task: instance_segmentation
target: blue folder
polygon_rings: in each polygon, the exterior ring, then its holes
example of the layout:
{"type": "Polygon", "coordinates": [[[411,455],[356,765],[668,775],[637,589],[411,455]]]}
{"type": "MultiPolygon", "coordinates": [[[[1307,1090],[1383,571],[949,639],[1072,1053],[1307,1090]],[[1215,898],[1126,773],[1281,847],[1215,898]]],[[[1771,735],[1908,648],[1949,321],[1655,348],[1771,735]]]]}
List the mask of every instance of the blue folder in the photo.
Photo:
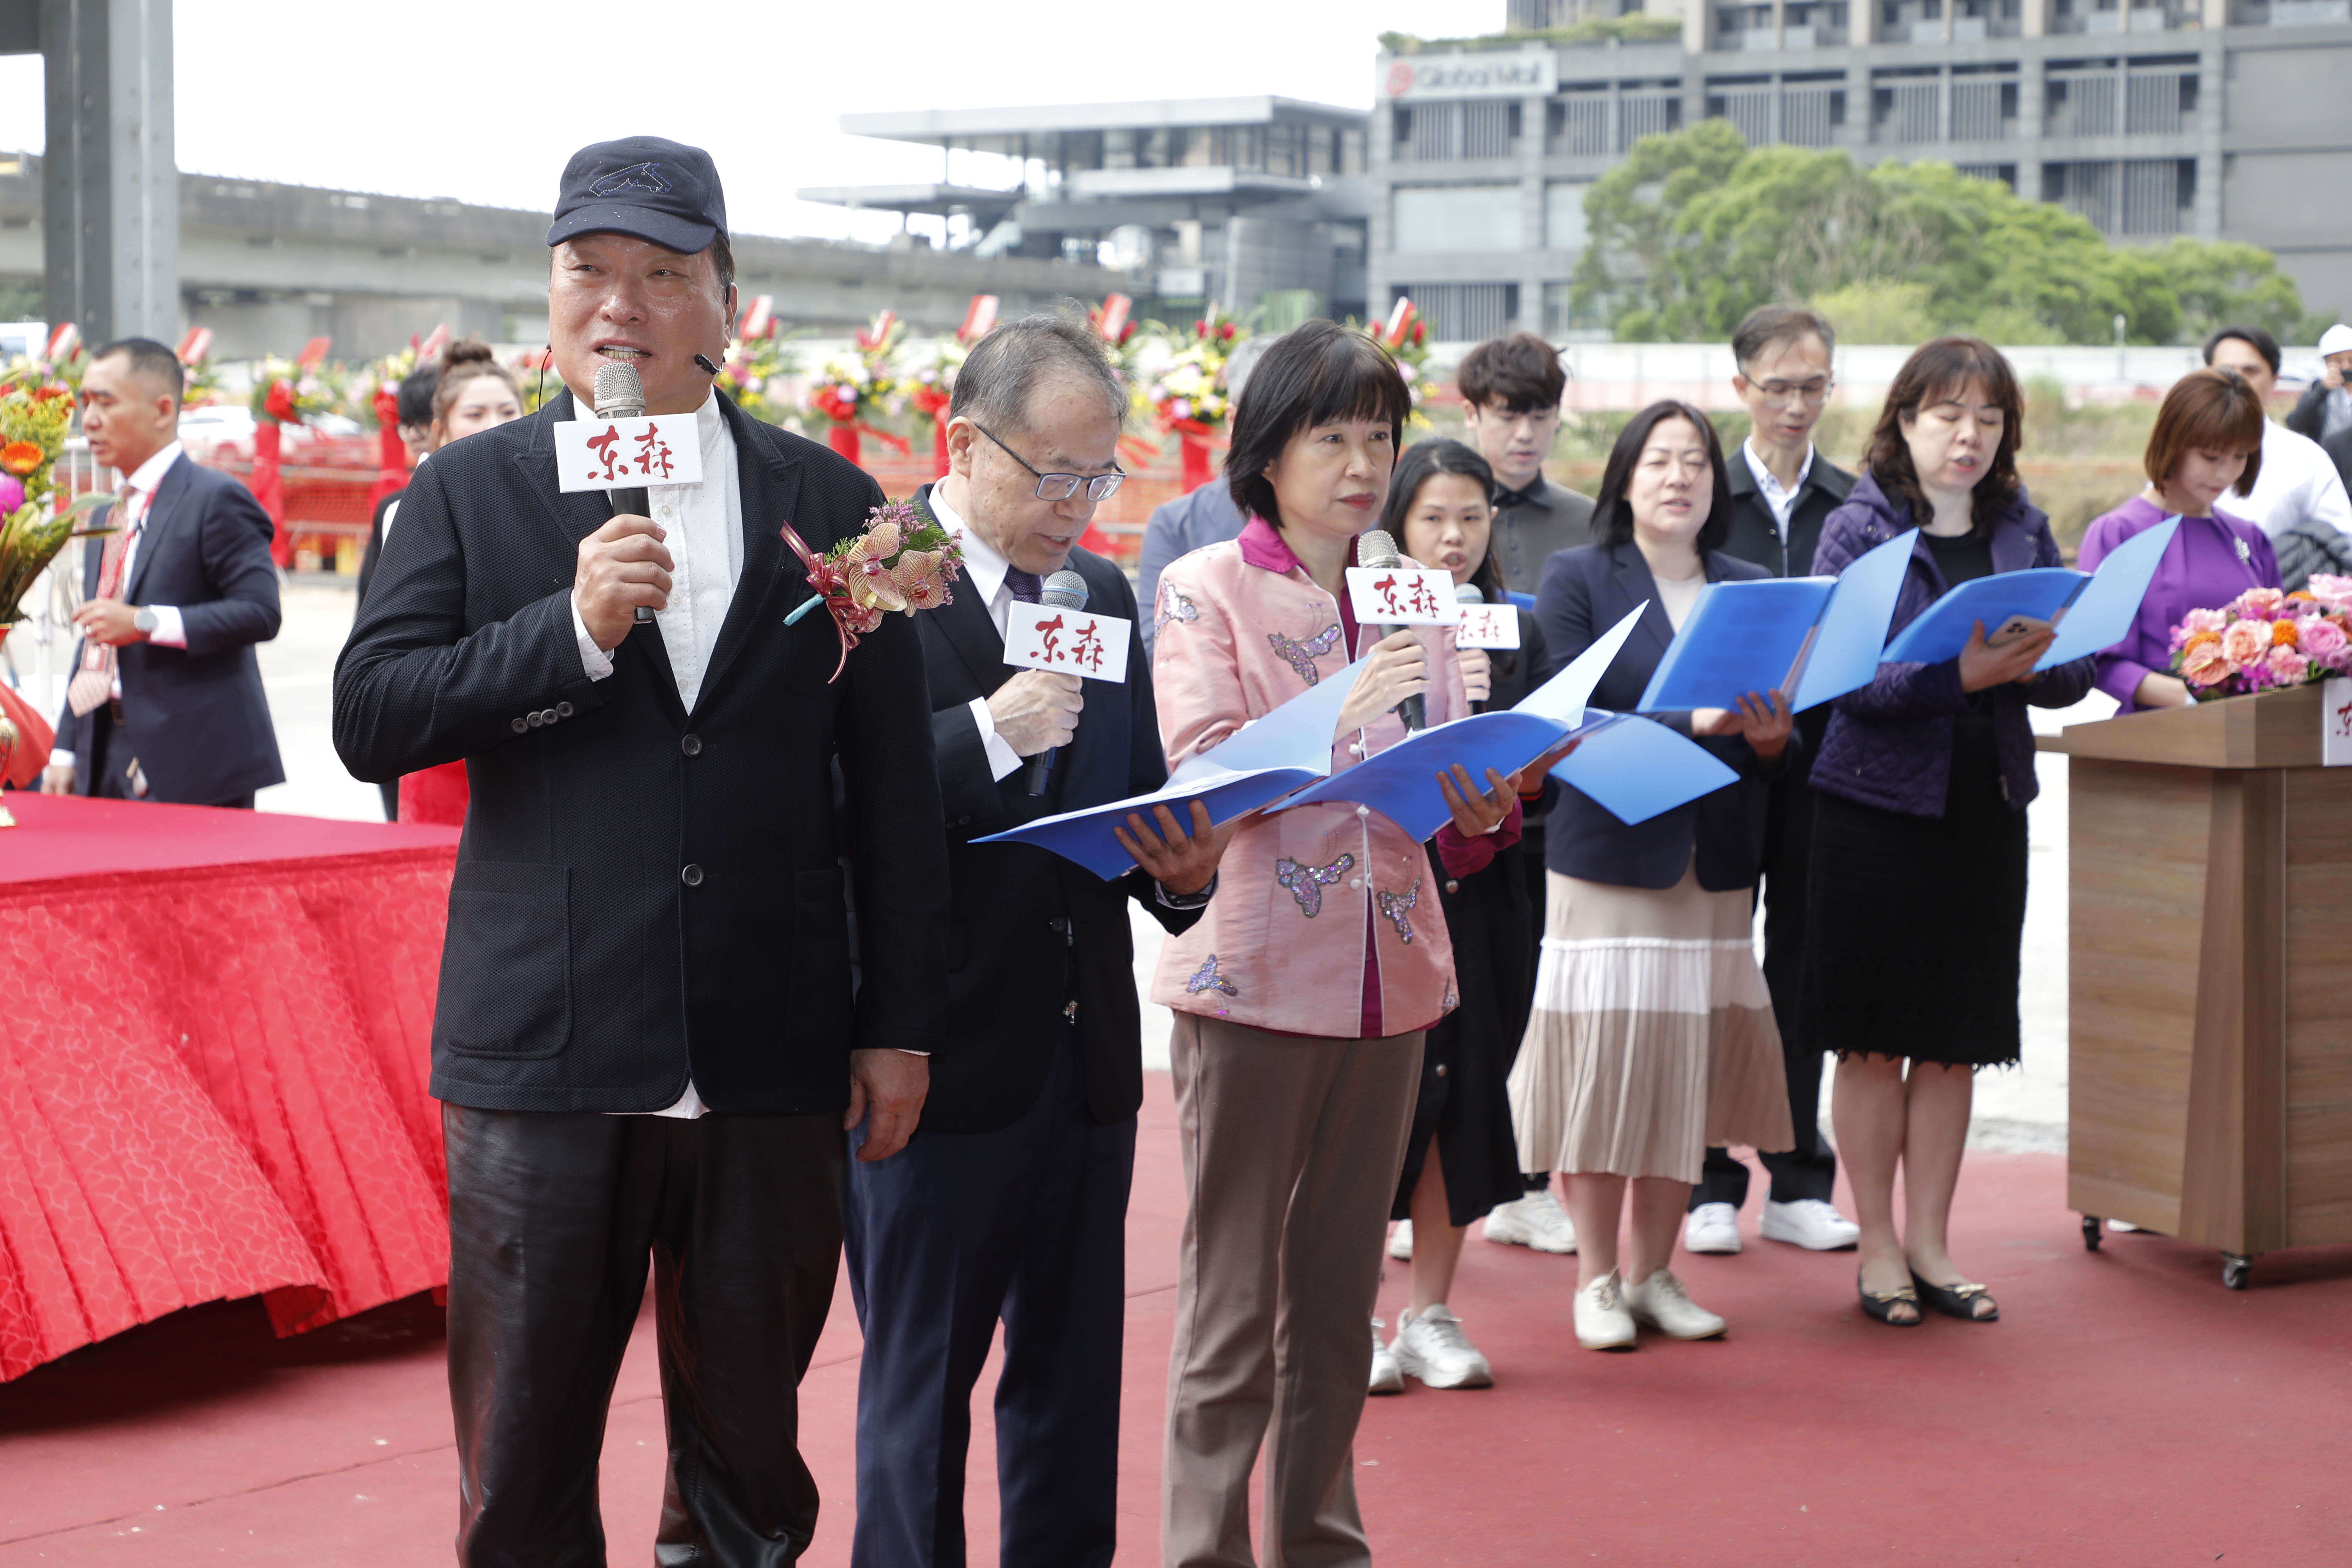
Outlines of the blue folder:
{"type": "Polygon", "coordinates": [[[1694,741],[1656,721],[1631,714],[1609,714],[1591,710],[1594,720],[1575,751],[1552,768],[1551,773],[1587,795],[1631,826],[1738,781],[1737,772],[1694,741]]]}
{"type": "Polygon", "coordinates": [[[1895,638],[1883,654],[1886,662],[1936,664],[1957,658],[1967,645],[1974,623],[1982,622],[1989,637],[2013,616],[2055,624],[2058,635],[2035,668],[2038,672],[2104,650],[2126,637],[2164,552],[2179,525],[2176,516],[2137,534],[2106,557],[2093,574],[2064,568],[2037,568],[2001,574],[1964,583],[1947,593],[1895,638]]]}
{"type": "Polygon", "coordinates": [[[1864,686],[1874,678],[1913,547],[1906,533],[1882,543],[1852,563],[1842,576],[1735,581],[1706,584],[1670,645],[1636,708],[1643,712],[1706,708],[1732,709],[1749,692],[1780,691],[1793,712],[1812,707],[1864,686]]]}

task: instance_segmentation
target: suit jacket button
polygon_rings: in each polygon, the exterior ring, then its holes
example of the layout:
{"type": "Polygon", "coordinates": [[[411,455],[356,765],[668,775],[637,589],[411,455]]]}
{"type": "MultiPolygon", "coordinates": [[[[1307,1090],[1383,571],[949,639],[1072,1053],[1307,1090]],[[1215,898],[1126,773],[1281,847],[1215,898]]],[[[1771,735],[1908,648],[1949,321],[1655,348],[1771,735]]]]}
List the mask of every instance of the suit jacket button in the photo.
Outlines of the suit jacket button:
{"type": "Polygon", "coordinates": [[[510,721],[510,727],[513,731],[518,734],[525,733],[530,726],[527,719],[520,717],[517,717],[510,721]]]}
{"type": "Polygon", "coordinates": [[[1434,1076],[1441,1078],[1446,1077],[1447,1069],[1445,1064],[1440,1063],[1435,1066],[1433,1069],[1434,1076]]]}
{"type": "Polygon", "coordinates": [[[702,748],[702,744],[698,735],[688,732],[681,738],[680,745],[682,752],[688,757],[698,756],[702,748]]]}
{"type": "Polygon", "coordinates": [[[527,715],[525,721],[530,727],[542,727],[546,722],[546,718],[544,712],[541,710],[534,710],[527,715]]]}
{"type": "Polygon", "coordinates": [[[680,873],[682,882],[688,887],[700,886],[704,874],[698,864],[689,863],[683,868],[680,873]]]}
{"type": "Polygon", "coordinates": [[[574,715],[575,710],[573,705],[567,700],[559,702],[555,707],[554,711],[558,718],[566,719],[574,715]]]}
{"type": "Polygon", "coordinates": [[[1059,935],[1066,933],[1069,924],[1068,921],[1063,917],[1054,917],[1048,921],[1049,929],[1059,935]]]}

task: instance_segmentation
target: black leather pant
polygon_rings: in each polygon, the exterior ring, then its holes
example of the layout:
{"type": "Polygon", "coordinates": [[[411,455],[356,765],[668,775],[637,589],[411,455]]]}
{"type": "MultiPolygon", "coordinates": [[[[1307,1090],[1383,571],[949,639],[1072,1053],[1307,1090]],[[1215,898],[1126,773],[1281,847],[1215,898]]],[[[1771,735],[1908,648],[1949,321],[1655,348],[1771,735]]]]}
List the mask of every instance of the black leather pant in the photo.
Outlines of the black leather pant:
{"type": "Polygon", "coordinates": [[[653,1260],[670,1470],[655,1561],[753,1568],[793,1563],[811,1542],[819,1506],[814,1483],[797,1449],[797,1386],[812,1358],[831,1301],[840,1258],[845,1151],[835,1116],[708,1116],[698,1120],[490,1110],[444,1105],[453,1242],[448,1301],[449,1371],[460,1467],[459,1563],[468,1568],[601,1565],[607,1560],[596,1485],[607,1407],[653,1260]]]}

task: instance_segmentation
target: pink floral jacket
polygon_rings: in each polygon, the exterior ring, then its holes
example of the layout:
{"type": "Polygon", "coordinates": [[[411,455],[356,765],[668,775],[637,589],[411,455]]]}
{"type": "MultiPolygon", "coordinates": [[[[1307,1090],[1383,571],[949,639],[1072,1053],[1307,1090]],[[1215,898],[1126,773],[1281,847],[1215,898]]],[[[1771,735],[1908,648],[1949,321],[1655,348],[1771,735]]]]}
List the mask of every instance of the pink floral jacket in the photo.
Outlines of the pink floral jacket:
{"type": "MultiPolygon", "coordinates": [[[[1387,818],[1349,804],[1321,804],[1278,814],[1237,833],[1221,861],[1219,888],[1201,922],[1165,942],[1150,998],[1177,1010],[1213,1016],[1268,1031],[1342,1038],[1358,1037],[1368,997],[1367,957],[1375,964],[1381,1030],[1390,1036],[1426,1028],[1456,1005],[1452,946],[1425,848],[1387,818]]],[[[1337,602],[1314,582],[1269,525],[1254,518],[1239,539],[1198,550],[1165,568],[1155,609],[1154,688],[1161,735],[1171,768],[1349,665],[1337,602]]],[[[1420,627],[1433,667],[1445,673],[1427,692],[1427,721],[1433,725],[1469,713],[1450,627],[1420,627]]],[[[1335,773],[1402,741],[1403,723],[1390,714],[1332,748],[1335,773]]],[[[1379,638],[1370,626],[1359,633],[1360,650],[1379,638]]]]}

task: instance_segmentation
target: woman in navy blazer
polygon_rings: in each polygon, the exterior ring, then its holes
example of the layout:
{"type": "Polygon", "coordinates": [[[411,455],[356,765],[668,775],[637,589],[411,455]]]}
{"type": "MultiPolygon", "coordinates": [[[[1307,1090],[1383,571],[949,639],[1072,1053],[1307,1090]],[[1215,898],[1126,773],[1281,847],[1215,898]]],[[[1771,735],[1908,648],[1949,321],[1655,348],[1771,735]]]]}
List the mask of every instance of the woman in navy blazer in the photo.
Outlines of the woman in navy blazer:
{"type": "MultiPolygon", "coordinates": [[[[1580,1251],[1574,1330],[1586,1349],[1633,1348],[1637,1321],[1685,1340],[1720,1334],[1725,1321],[1692,1303],[1666,1265],[1706,1146],[1739,1143],[1782,1151],[1793,1145],[1779,1036],[1751,941],[1752,892],[1760,863],[1769,780],[1784,771],[1794,737],[1780,694],[1747,694],[1739,710],[1658,714],[1658,721],[1697,740],[1741,773],[1739,781],[1680,809],[1629,826],[1573,788],[1563,788],[1547,831],[1547,924],[1533,1016],[1509,1084],[1523,1169],[1563,1171],[1580,1251]],[[1619,1222],[1630,1183],[1633,1214],[1626,1269],[1617,1270],[1619,1222]]],[[[1769,574],[1721,552],[1733,509],[1719,443],[1706,416],[1680,402],[1659,402],[1633,418],[1611,453],[1594,517],[1604,542],[1551,556],[1538,595],[1537,618],[1553,660],[1569,662],[1638,606],[1643,616],[1593,695],[1599,708],[1632,710],[1706,584],[1769,574]]]]}

